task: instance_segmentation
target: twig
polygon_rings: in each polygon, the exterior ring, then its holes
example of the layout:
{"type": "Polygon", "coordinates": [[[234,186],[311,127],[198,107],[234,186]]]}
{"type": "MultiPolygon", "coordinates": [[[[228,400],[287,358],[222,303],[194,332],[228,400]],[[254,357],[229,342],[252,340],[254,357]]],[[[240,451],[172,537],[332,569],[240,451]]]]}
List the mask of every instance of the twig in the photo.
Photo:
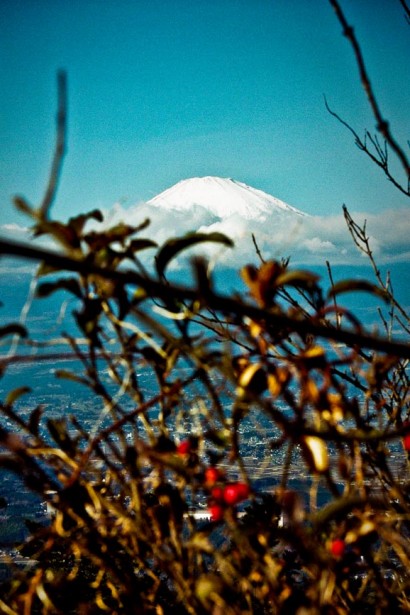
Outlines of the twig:
{"type": "Polygon", "coordinates": [[[325,106],[330,115],[336,118],[335,119],[349,130],[354,137],[355,143],[360,150],[366,153],[373,162],[382,169],[389,181],[391,181],[396,188],[406,196],[410,196],[409,182],[406,188],[397,180],[391,172],[389,166],[388,161],[387,148],[382,149],[376,138],[371,135],[367,130],[365,133],[365,138],[363,139],[359,136],[357,132],[330,107],[326,98],[324,96],[325,106]],[[367,144],[367,137],[376,149],[377,155],[374,154],[369,148],[367,144]]]}
{"type": "Polygon", "coordinates": [[[407,18],[408,23],[410,23],[410,7],[407,5],[406,0],[399,0],[405,12],[406,20],[407,18]]]}
{"type": "MultiPolygon", "coordinates": [[[[376,121],[377,130],[380,132],[395,154],[400,162],[405,172],[409,184],[410,180],[410,162],[404,151],[392,135],[388,121],[383,116],[378,103],[368,75],[361,49],[352,26],[348,23],[339,3],[337,0],[329,0],[343,29],[343,33],[349,41],[352,46],[359,72],[361,83],[370,105],[374,117],[376,121]]],[[[402,5],[407,9],[406,4],[402,5]]],[[[408,188],[407,193],[410,193],[408,188]]]]}
{"type": "Polygon", "coordinates": [[[125,285],[132,284],[143,288],[152,297],[156,297],[166,301],[171,294],[175,300],[205,301],[207,307],[225,314],[233,314],[238,317],[249,317],[254,320],[265,322],[267,326],[279,329],[287,329],[303,335],[309,334],[318,337],[329,339],[355,347],[365,348],[388,353],[395,357],[410,358],[410,345],[400,342],[394,342],[381,337],[354,332],[346,329],[338,329],[320,324],[308,319],[301,320],[282,314],[278,314],[234,298],[223,296],[209,289],[199,290],[169,283],[165,284],[152,278],[143,276],[134,271],[128,270],[109,270],[93,265],[86,261],[65,256],[52,251],[0,238],[0,252],[28,259],[43,261],[53,266],[86,275],[95,274],[105,279],[111,279],[125,285]]]}
{"type": "Polygon", "coordinates": [[[266,262],[261,253],[255,237],[254,233],[252,233],[252,239],[256,252],[257,256],[258,256],[262,263],[264,263],[266,262]]]}
{"type": "Polygon", "coordinates": [[[398,302],[395,298],[390,288],[390,285],[383,283],[380,272],[373,255],[370,245],[369,238],[366,232],[366,221],[362,228],[354,221],[347,208],[346,205],[343,205],[343,214],[350,233],[355,244],[369,259],[375,274],[377,280],[380,286],[387,295],[391,304],[398,310],[406,321],[409,321],[409,317],[407,313],[398,302]]]}
{"type": "MultiPolygon", "coordinates": [[[[339,329],[340,328],[341,320],[341,316],[338,310],[337,300],[336,298],[336,294],[333,294],[333,299],[335,312],[336,320],[336,325],[339,329]]],[[[326,264],[330,282],[332,290],[334,289],[334,283],[333,276],[330,263],[326,259],[326,264]]]]}
{"type": "Polygon", "coordinates": [[[67,107],[67,76],[65,71],[59,71],[57,76],[58,98],[57,125],[57,133],[55,149],[47,188],[38,211],[40,219],[44,220],[47,219],[49,211],[56,195],[59,180],[66,148],[66,129],[67,107]]]}

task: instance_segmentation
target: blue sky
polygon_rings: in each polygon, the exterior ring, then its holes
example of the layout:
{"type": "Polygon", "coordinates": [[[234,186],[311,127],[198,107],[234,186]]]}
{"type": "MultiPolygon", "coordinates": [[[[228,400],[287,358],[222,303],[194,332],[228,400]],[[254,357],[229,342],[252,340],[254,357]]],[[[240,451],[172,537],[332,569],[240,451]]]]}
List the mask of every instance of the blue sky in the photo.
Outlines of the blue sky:
{"type": "MultiPolygon", "coordinates": [[[[47,179],[54,144],[56,95],[55,76],[59,67],[67,69],[69,82],[69,117],[68,152],[54,213],[61,218],[96,207],[108,208],[118,200],[127,206],[149,198],[182,179],[194,176],[215,175],[234,178],[266,191],[312,215],[339,214],[343,202],[354,210],[377,213],[406,206],[406,201],[354,145],[350,134],[328,115],[322,98],[325,93],[331,106],[361,133],[366,127],[372,130],[375,124],[361,90],[353,53],[327,0],[2,0],[0,7],[1,36],[0,49],[1,125],[0,174],[1,224],[25,221],[11,206],[11,195],[21,193],[33,203],[40,201],[47,179]]],[[[410,131],[407,103],[410,91],[408,75],[410,32],[398,0],[342,0],[342,5],[361,42],[372,81],[385,115],[391,120],[393,131],[405,143],[410,131]]]]}

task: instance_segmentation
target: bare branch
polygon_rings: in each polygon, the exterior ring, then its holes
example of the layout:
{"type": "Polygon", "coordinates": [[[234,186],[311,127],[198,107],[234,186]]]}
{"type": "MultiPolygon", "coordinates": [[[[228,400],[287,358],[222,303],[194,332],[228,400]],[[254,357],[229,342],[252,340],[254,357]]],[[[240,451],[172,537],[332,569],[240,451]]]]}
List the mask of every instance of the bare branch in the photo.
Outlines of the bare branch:
{"type": "Polygon", "coordinates": [[[407,5],[406,0],[399,0],[405,12],[405,16],[409,24],[410,24],[410,7],[407,5]]]}
{"type": "Polygon", "coordinates": [[[57,76],[58,98],[57,123],[57,132],[55,150],[53,159],[47,188],[38,212],[41,219],[46,219],[48,215],[51,206],[55,198],[66,148],[66,129],[67,107],[67,74],[63,71],[59,71],[57,76]]]}
{"type": "Polygon", "coordinates": [[[355,244],[358,248],[361,251],[368,257],[375,274],[377,280],[380,286],[387,294],[392,305],[402,314],[403,318],[407,321],[409,320],[407,313],[397,301],[391,289],[391,284],[389,279],[387,283],[383,282],[380,271],[375,261],[366,230],[366,223],[365,221],[362,227],[354,221],[345,205],[343,205],[343,213],[348,229],[355,244]]]}
{"type": "Polygon", "coordinates": [[[360,150],[366,153],[373,162],[382,169],[389,181],[391,181],[398,190],[407,196],[410,196],[410,185],[408,181],[405,187],[393,176],[390,170],[388,162],[388,153],[386,141],[384,143],[384,149],[381,145],[376,135],[374,136],[369,133],[369,131],[365,131],[364,139],[362,139],[354,129],[334,111],[330,107],[326,98],[324,96],[325,106],[328,112],[340,122],[345,127],[349,130],[355,139],[355,143],[360,150]],[[373,146],[376,152],[376,156],[368,147],[367,140],[369,140],[373,146]]]}
{"type": "Polygon", "coordinates": [[[207,307],[225,314],[234,314],[238,317],[249,317],[254,320],[265,322],[268,326],[292,330],[301,335],[310,335],[332,340],[346,344],[388,353],[395,357],[410,358],[410,346],[404,343],[391,341],[384,338],[346,329],[329,327],[307,319],[303,320],[267,310],[231,297],[221,295],[209,289],[194,289],[173,284],[165,284],[150,277],[142,276],[135,271],[127,270],[111,270],[93,265],[86,261],[65,256],[52,251],[7,240],[0,238],[0,253],[16,256],[32,260],[43,261],[53,266],[86,275],[95,274],[105,279],[111,279],[123,284],[134,284],[144,289],[151,298],[156,297],[166,301],[171,294],[176,300],[200,301],[205,298],[207,307]]]}
{"type": "Polygon", "coordinates": [[[359,72],[361,83],[370,105],[374,117],[376,121],[376,129],[380,132],[399,160],[405,172],[408,182],[410,181],[410,162],[404,151],[393,136],[388,122],[383,116],[369,78],[360,46],[356,37],[352,26],[348,23],[339,3],[337,0],[329,0],[343,29],[343,33],[349,41],[352,46],[359,72]]]}
{"type": "Polygon", "coordinates": [[[262,255],[258,245],[257,242],[255,235],[252,232],[252,239],[256,252],[257,255],[262,263],[266,262],[262,255]]]}

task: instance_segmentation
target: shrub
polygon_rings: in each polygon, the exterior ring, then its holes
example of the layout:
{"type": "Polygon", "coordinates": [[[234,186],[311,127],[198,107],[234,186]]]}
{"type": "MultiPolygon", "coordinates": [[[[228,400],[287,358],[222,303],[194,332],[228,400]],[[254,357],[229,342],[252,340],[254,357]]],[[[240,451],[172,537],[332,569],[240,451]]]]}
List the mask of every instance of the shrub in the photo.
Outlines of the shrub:
{"type": "MultiPolygon", "coordinates": [[[[168,282],[167,268],[179,252],[201,241],[231,242],[219,233],[171,239],[157,249],[150,274],[140,261],[140,250],[156,247],[145,233],[147,223],[135,228],[122,224],[102,231],[88,230],[87,221],[102,218],[97,210],[62,223],[49,217],[64,151],[64,76],[60,76],[60,104],[57,146],[50,183],[42,204],[36,209],[19,197],[16,204],[32,218],[34,234],[50,237],[60,247],[58,251],[0,241],[0,251],[39,261],[37,295],[46,299],[62,289],[76,300],[74,316],[78,334],[65,333],[68,350],[57,356],[75,359],[73,368],[56,370],[57,377],[89,390],[95,416],[92,425],[86,424],[85,410],[48,419],[39,404],[22,413],[20,403],[30,391],[26,386],[10,391],[1,404],[1,469],[15,472],[53,511],[45,525],[29,523],[30,538],[19,547],[22,555],[30,558],[32,566],[18,570],[10,560],[12,575],[2,586],[0,608],[5,613],[256,613],[375,613],[409,611],[409,530],[410,496],[408,474],[409,403],[407,363],[410,351],[404,340],[409,330],[408,316],[378,272],[365,229],[358,226],[345,209],[346,221],[355,242],[375,264],[376,283],[344,281],[326,291],[315,273],[290,269],[288,261],[260,261],[241,270],[248,291],[242,297],[217,294],[204,261],[198,258],[192,264],[196,282],[189,287],[168,282]],[[369,292],[386,302],[391,317],[401,329],[402,341],[368,332],[355,316],[340,305],[341,294],[354,289],[369,292]],[[258,435],[258,455],[250,454],[248,438],[251,429],[258,435]]],[[[29,336],[22,324],[11,323],[0,330],[5,341],[10,335],[29,336]]],[[[15,361],[24,366],[27,356],[11,355],[0,360],[4,374],[15,361]]]]}

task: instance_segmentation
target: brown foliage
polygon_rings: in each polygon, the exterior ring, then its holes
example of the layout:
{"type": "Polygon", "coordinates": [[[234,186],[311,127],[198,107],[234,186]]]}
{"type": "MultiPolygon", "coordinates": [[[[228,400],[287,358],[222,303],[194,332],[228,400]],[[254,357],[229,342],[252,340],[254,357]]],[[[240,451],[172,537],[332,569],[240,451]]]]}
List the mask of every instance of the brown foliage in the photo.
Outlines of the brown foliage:
{"type": "MultiPolygon", "coordinates": [[[[58,137],[49,185],[41,205],[35,209],[20,197],[15,204],[32,218],[34,234],[50,236],[59,247],[58,252],[0,241],[0,251],[39,261],[37,294],[45,299],[61,289],[75,297],[77,334],[65,335],[75,368],[56,371],[56,376],[88,388],[97,417],[90,430],[81,412],[47,419],[38,404],[28,413],[20,413],[20,403],[30,391],[27,386],[11,391],[1,403],[1,415],[8,421],[0,426],[1,469],[16,472],[50,507],[47,525],[30,524],[30,537],[19,549],[33,564],[20,570],[10,559],[11,578],[1,588],[0,611],[4,613],[173,613],[184,614],[404,612],[410,611],[410,490],[408,453],[410,449],[407,313],[395,298],[389,282],[383,283],[372,255],[365,227],[359,227],[345,210],[348,227],[357,246],[372,260],[377,281],[332,283],[329,293],[312,272],[292,270],[287,262],[265,262],[254,242],[262,264],[246,266],[242,272],[247,291],[243,297],[218,295],[201,259],[192,264],[197,281],[191,288],[168,283],[165,270],[180,251],[208,238],[197,234],[170,240],[155,253],[156,274],[145,271],[139,252],[156,246],[149,237],[140,236],[149,226],[145,220],[137,229],[124,224],[100,232],[87,230],[87,220],[102,218],[97,210],[62,223],[50,217],[65,146],[65,79],[60,75],[58,137]],[[384,336],[372,334],[340,303],[343,292],[365,290],[387,303],[390,321],[381,312],[384,336]],[[392,323],[402,331],[401,340],[391,340],[392,323]]],[[[28,364],[31,356],[13,355],[0,358],[2,374],[14,363],[28,364]]],[[[23,326],[13,323],[0,330],[1,338],[19,334],[33,344],[23,326]]],[[[351,31],[347,30],[360,66],[362,79],[367,78],[361,52],[351,31]]],[[[65,354],[37,354],[37,360],[56,360],[65,354]]],[[[229,245],[231,240],[216,233],[209,239],[229,245]]],[[[338,2],[331,2],[346,27],[338,2]]],[[[391,132],[382,132],[394,150],[391,132]]],[[[372,110],[380,113],[371,93],[372,110]]]]}

